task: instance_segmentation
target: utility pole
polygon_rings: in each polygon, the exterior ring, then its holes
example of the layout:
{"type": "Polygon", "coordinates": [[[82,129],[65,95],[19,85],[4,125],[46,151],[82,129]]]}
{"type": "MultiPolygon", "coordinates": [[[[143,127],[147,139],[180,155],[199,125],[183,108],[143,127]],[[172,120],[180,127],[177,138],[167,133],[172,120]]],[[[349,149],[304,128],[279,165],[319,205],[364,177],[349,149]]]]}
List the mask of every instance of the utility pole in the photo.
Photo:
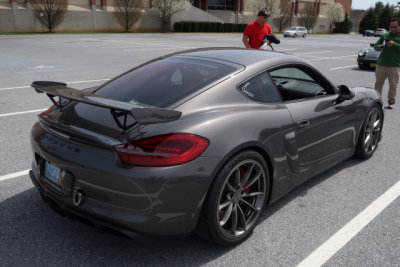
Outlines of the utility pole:
{"type": "Polygon", "coordinates": [[[290,19],[290,28],[292,25],[292,21],[293,11],[293,7],[296,0],[291,0],[291,4],[290,19]]]}

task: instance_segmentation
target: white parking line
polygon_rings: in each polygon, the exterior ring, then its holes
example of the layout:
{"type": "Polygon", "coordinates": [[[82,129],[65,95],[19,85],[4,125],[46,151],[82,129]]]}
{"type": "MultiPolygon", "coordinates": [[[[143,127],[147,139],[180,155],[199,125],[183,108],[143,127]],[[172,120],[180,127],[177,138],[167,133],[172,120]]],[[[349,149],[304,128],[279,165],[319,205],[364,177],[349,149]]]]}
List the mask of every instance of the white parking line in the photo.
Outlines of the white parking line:
{"type": "Polygon", "coordinates": [[[316,52],[312,52],[302,53],[298,53],[295,55],[309,55],[314,54],[327,53],[334,52],[332,51],[320,51],[316,52]]]}
{"type": "Polygon", "coordinates": [[[25,175],[29,174],[29,169],[21,171],[14,173],[13,173],[6,175],[0,176],[0,181],[4,181],[5,180],[19,177],[25,175]]]}
{"type": "MultiPolygon", "coordinates": [[[[85,81],[81,81],[65,82],[68,84],[72,84],[87,83],[94,82],[105,81],[110,80],[109,78],[105,78],[105,79],[87,80],[85,81]]],[[[20,89],[25,88],[29,88],[32,86],[23,86],[19,87],[12,87],[4,88],[0,88],[0,91],[5,90],[20,89]]]]}
{"type": "Polygon", "coordinates": [[[308,61],[324,60],[331,59],[337,59],[341,58],[352,57],[356,58],[356,55],[346,55],[344,56],[340,56],[330,57],[318,58],[308,59],[308,61]]]}
{"type": "Polygon", "coordinates": [[[399,197],[400,193],[400,181],[399,181],[366,208],[354,218],[331,237],[296,266],[299,267],[320,266],[324,264],[366,226],[389,205],[399,197]]]}
{"type": "Polygon", "coordinates": [[[346,66],[329,69],[331,70],[335,70],[347,68],[356,67],[359,65],[348,65],[350,66],[346,66]]]}
{"type": "Polygon", "coordinates": [[[31,113],[41,112],[47,110],[45,109],[39,109],[37,110],[33,110],[18,112],[10,113],[0,114],[0,117],[4,117],[8,116],[17,115],[31,113]]]}

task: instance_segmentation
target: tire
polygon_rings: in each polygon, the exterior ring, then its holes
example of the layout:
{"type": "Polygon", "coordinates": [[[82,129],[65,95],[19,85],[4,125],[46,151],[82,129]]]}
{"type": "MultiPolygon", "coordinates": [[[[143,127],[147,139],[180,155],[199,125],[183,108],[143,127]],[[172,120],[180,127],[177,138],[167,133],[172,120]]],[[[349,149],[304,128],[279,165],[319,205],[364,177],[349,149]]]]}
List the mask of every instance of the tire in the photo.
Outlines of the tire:
{"type": "Polygon", "coordinates": [[[256,152],[251,150],[247,150],[237,154],[228,160],[228,161],[222,168],[210,188],[200,216],[197,232],[200,236],[218,244],[224,246],[232,246],[238,244],[250,236],[257,222],[268,197],[269,187],[269,181],[268,168],[262,156],[256,152]]]}
{"type": "Polygon", "coordinates": [[[302,34],[304,35],[301,37],[305,38],[306,36],[306,34],[302,34]]]}
{"type": "Polygon", "coordinates": [[[375,104],[368,112],[364,120],[357,142],[354,157],[362,159],[367,159],[371,157],[377,148],[378,144],[381,139],[381,135],[383,123],[383,111],[379,105],[375,104]]]}
{"type": "Polygon", "coordinates": [[[293,38],[297,38],[297,34],[295,33],[293,36],[293,38]]]}
{"type": "Polygon", "coordinates": [[[358,63],[358,66],[359,68],[365,70],[370,68],[366,66],[362,63],[358,63]]]}

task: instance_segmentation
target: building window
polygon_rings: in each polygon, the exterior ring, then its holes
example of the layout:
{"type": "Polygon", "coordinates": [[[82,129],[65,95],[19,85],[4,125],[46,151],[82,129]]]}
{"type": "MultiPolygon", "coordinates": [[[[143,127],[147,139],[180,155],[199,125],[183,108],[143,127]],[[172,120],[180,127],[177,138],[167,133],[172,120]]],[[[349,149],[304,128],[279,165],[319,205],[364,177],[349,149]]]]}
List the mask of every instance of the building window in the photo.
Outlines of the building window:
{"type": "Polygon", "coordinates": [[[208,3],[208,9],[211,10],[234,10],[234,0],[209,0],[208,3]]]}

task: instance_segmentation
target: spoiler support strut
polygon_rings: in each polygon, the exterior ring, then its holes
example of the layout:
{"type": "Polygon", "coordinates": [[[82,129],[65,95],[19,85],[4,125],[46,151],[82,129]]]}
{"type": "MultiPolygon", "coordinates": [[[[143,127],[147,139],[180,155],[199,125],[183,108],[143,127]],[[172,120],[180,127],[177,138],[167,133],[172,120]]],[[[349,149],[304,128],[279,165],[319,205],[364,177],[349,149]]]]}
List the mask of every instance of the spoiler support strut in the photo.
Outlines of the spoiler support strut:
{"type": "Polygon", "coordinates": [[[39,93],[45,93],[49,97],[53,104],[61,110],[66,105],[63,105],[63,98],[103,108],[109,109],[113,118],[116,123],[124,132],[137,123],[143,125],[167,122],[179,119],[182,113],[179,111],[153,107],[144,107],[113,99],[106,97],[82,90],[75,89],[67,87],[65,83],[46,81],[34,81],[31,86],[39,93]],[[130,116],[136,121],[128,125],[128,116],[130,116]],[[54,100],[55,96],[59,96],[59,101],[54,100]],[[123,116],[122,122],[119,118],[123,116]]]}

